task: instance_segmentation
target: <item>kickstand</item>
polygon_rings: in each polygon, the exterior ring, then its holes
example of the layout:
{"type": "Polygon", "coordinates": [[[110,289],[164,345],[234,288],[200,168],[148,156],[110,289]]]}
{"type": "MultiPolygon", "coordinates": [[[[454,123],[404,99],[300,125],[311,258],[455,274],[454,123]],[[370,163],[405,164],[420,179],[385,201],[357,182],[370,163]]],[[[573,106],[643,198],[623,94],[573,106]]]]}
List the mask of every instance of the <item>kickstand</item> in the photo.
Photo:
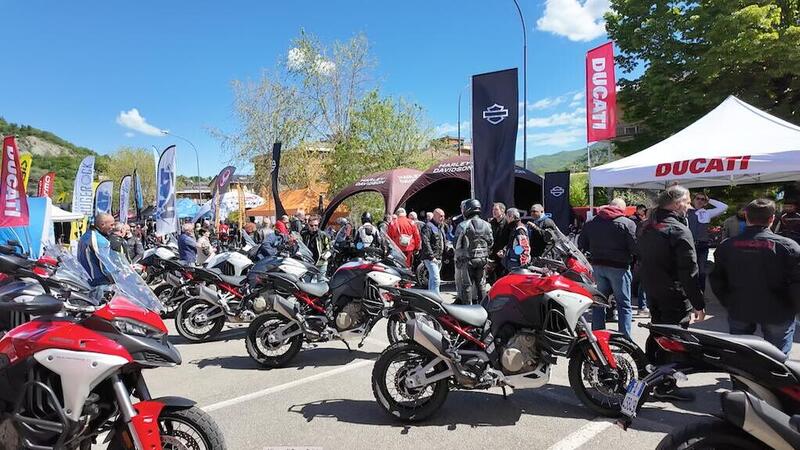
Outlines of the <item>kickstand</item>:
{"type": "Polygon", "coordinates": [[[501,387],[503,394],[504,399],[505,399],[509,398],[507,396],[506,386],[501,386],[501,387]]]}
{"type": "Polygon", "coordinates": [[[342,341],[347,348],[349,352],[351,352],[353,351],[348,342],[344,340],[342,340],[342,341]]]}

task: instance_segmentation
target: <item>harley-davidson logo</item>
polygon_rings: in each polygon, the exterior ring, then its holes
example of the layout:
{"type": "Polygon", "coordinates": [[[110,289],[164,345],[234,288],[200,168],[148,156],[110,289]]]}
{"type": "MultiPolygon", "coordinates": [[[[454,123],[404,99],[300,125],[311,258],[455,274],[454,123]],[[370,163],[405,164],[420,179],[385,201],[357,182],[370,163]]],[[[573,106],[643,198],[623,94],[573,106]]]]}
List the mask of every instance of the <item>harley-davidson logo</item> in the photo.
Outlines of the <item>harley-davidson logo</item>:
{"type": "Polygon", "coordinates": [[[501,105],[495,103],[484,111],[483,112],[483,118],[489,122],[494,125],[501,123],[509,114],[508,109],[501,105]]]}

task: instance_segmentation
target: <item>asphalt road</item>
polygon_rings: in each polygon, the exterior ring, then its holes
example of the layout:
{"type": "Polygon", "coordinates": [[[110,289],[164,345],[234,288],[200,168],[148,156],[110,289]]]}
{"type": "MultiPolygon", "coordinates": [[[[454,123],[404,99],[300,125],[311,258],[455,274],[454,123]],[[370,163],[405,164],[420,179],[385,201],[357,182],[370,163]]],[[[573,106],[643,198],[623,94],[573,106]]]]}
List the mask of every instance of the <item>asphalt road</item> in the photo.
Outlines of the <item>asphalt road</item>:
{"type": "MultiPolygon", "coordinates": [[[[183,357],[183,364],[177,367],[152,370],[145,374],[154,395],[179,395],[191,398],[211,414],[222,428],[229,449],[261,449],[275,447],[343,449],[362,448],[455,448],[470,449],[497,448],[568,449],[652,449],[671,428],[692,422],[702,415],[719,411],[718,392],[728,386],[727,376],[695,375],[683,384],[698,397],[694,402],[681,404],[651,403],[645,407],[631,429],[624,431],[607,420],[593,416],[573,395],[567,379],[567,361],[562,359],[554,368],[550,384],[544,388],[515,391],[504,398],[501,390],[451,392],[443,408],[428,421],[410,426],[398,422],[385,414],[374,401],[370,383],[373,361],[388,344],[384,324],[378,324],[363,348],[350,351],[339,341],[304,349],[288,367],[270,370],[261,369],[247,354],[243,339],[245,327],[227,328],[213,343],[189,344],[175,333],[173,321],[168,319],[171,334],[183,357]]],[[[712,317],[703,324],[703,328],[725,330],[725,315],[711,305],[712,317]]],[[[646,336],[644,329],[634,326],[635,341],[643,347],[646,336]]],[[[792,357],[800,360],[799,349],[792,357]]]]}

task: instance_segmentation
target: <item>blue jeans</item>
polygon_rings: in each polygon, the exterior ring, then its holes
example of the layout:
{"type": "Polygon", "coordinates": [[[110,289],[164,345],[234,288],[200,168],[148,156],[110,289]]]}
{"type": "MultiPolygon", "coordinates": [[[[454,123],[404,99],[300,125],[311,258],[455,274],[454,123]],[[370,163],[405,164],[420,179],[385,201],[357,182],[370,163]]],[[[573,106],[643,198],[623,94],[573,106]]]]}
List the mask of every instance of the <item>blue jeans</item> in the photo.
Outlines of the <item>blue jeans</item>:
{"type": "MultiPolygon", "coordinates": [[[[607,295],[614,294],[618,313],[618,326],[621,333],[628,338],[632,339],[631,333],[632,325],[631,292],[631,287],[632,275],[629,269],[617,268],[606,266],[594,265],[594,275],[598,290],[607,295]]],[[[606,325],[605,320],[605,308],[594,307],[592,314],[592,326],[594,330],[605,329],[606,325]]]]}
{"type": "Polygon", "coordinates": [[[440,290],[440,285],[441,281],[440,276],[440,263],[435,262],[432,260],[425,260],[423,261],[428,272],[428,290],[433,291],[438,293],[440,290]]]}
{"type": "Polygon", "coordinates": [[[740,321],[729,318],[729,322],[730,334],[751,335],[755,334],[756,329],[759,324],[765,340],[772,344],[788,356],[792,346],[795,329],[795,319],[793,316],[792,319],[780,324],[751,323],[740,321]]]}
{"type": "Polygon", "coordinates": [[[706,282],[708,266],[709,244],[706,242],[695,242],[696,251],[698,268],[698,281],[699,287],[702,292],[705,292],[706,288],[706,282]]]}
{"type": "Polygon", "coordinates": [[[638,305],[640,309],[644,309],[648,308],[646,292],[645,291],[642,283],[640,283],[638,287],[637,297],[638,301],[638,305]]]}

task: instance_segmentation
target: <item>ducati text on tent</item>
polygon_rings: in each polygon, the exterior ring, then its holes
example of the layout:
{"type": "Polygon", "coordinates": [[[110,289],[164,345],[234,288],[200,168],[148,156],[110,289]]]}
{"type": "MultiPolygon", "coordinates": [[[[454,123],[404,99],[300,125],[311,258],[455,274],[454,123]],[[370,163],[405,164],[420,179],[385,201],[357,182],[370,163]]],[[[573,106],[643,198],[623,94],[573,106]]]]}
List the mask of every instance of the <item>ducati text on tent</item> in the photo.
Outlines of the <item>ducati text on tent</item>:
{"type": "Polygon", "coordinates": [[[721,158],[712,158],[710,159],[702,158],[658,164],[655,173],[655,177],[664,177],[669,175],[680,176],[689,173],[693,174],[725,172],[739,170],[745,170],[748,168],[751,155],[740,156],[721,158]]]}

